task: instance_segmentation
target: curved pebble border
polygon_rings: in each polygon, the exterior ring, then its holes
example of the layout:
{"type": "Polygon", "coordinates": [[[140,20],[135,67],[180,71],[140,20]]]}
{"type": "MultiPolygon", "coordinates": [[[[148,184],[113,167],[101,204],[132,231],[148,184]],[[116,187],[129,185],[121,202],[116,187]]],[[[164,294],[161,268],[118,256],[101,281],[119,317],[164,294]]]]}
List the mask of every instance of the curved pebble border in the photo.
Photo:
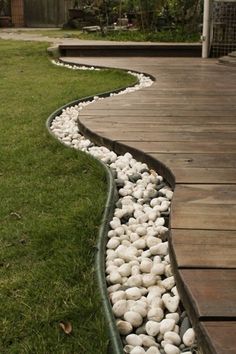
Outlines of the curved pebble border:
{"type": "MultiPolygon", "coordinates": [[[[64,109],[51,123],[51,131],[62,143],[73,148],[78,149],[90,154],[110,167],[115,178],[115,182],[119,196],[110,226],[108,237],[106,256],[106,271],[107,289],[116,321],[117,328],[121,336],[125,353],[138,354],[189,354],[197,352],[195,334],[193,329],[180,301],[169,259],[167,235],[168,229],[168,220],[173,192],[160,175],[155,170],[150,170],[146,164],[139,162],[129,153],[119,156],[114,152],[103,146],[96,146],[79,132],[78,122],[79,112],[86,106],[103,98],[95,96],[92,101],[85,101],[64,109]]],[[[138,78],[139,84],[116,93],[111,93],[110,96],[129,93],[152,85],[153,81],[148,77],[142,74],[128,72],[138,78]]],[[[71,65],[53,61],[53,64],[75,70],[101,70],[93,67],[71,65]]]]}

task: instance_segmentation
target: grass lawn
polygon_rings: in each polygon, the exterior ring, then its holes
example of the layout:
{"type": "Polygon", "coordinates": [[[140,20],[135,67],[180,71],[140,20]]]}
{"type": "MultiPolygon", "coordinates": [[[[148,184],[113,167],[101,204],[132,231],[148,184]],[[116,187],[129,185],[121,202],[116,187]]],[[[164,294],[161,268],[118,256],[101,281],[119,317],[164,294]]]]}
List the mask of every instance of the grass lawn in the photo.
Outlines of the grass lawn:
{"type": "Polygon", "coordinates": [[[97,72],[72,71],[54,66],[49,61],[46,52],[47,45],[27,42],[0,41],[1,48],[0,63],[0,201],[0,354],[85,354],[106,353],[107,336],[94,274],[94,258],[97,233],[106,197],[105,173],[99,163],[83,153],[66,148],[52,138],[45,129],[45,122],[50,113],[63,104],[80,97],[101,92],[133,83],[135,79],[126,73],[116,70],[109,70],[97,72]],[[66,335],[59,325],[61,321],[68,321],[73,327],[71,335],[66,335]]]}
{"type": "MultiPolygon", "coordinates": [[[[190,33],[184,32],[177,28],[178,29],[172,30],[168,30],[156,32],[152,32],[132,31],[133,30],[125,31],[120,31],[112,32],[108,33],[105,37],[100,34],[102,33],[85,33],[79,30],[63,30],[65,29],[33,30],[27,31],[27,33],[42,35],[50,37],[59,38],[76,38],[86,40],[100,40],[123,41],[132,41],[139,42],[143,41],[158,42],[200,42],[200,33],[190,33]]],[[[19,30],[18,33],[24,33],[24,30],[19,30]]]]}

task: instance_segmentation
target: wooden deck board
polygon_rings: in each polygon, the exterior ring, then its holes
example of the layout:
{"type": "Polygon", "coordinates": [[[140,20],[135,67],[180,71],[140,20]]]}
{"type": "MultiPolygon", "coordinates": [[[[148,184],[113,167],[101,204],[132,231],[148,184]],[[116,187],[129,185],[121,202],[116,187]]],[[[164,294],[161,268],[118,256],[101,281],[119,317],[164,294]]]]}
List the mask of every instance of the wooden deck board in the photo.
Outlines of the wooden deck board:
{"type": "Polygon", "coordinates": [[[148,155],[164,163],[174,174],[176,183],[171,215],[171,238],[170,247],[173,268],[181,297],[198,333],[199,342],[203,344],[204,354],[236,354],[236,217],[236,68],[221,66],[214,60],[203,60],[195,58],[131,58],[97,58],[78,58],[80,64],[97,65],[121,68],[148,73],[157,78],[153,86],[125,96],[111,97],[85,108],[80,117],[81,122],[91,131],[98,135],[114,141],[114,148],[124,151],[123,145],[139,150],[142,160],[148,155]]]}
{"type": "Polygon", "coordinates": [[[212,344],[215,349],[215,353],[220,354],[236,354],[236,335],[235,337],[236,329],[236,321],[225,322],[221,321],[215,322],[210,322],[201,322],[199,328],[203,334],[202,339],[202,347],[207,349],[207,354],[212,352],[211,350],[212,344]]]}
{"type": "Polygon", "coordinates": [[[174,250],[177,263],[180,268],[232,268],[236,268],[235,247],[236,249],[236,231],[202,230],[174,229],[172,227],[171,236],[171,242],[174,250]]]}
{"type": "Polygon", "coordinates": [[[205,319],[220,320],[218,319],[224,320],[225,319],[236,320],[236,269],[180,269],[179,271],[182,284],[183,284],[186,290],[182,290],[183,293],[186,292],[184,296],[189,298],[189,300],[193,306],[197,315],[201,320],[205,319]]]}

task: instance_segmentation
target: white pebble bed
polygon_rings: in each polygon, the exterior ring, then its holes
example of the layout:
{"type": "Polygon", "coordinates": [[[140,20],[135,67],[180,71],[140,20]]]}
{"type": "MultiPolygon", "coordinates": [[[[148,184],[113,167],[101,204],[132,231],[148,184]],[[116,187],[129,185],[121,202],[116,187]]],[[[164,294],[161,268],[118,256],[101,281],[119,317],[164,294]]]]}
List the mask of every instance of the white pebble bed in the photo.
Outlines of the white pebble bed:
{"type": "MultiPolygon", "coordinates": [[[[165,224],[168,219],[173,192],[163,179],[156,171],[149,169],[147,165],[138,161],[129,153],[119,156],[114,152],[103,146],[96,146],[81,134],[77,123],[80,111],[86,106],[103,98],[95,96],[92,101],[82,102],[72,107],[64,109],[61,115],[56,117],[51,124],[51,132],[66,145],[90,154],[108,165],[112,170],[114,175],[119,197],[110,226],[106,255],[106,272],[107,288],[118,330],[122,338],[125,353],[138,354],[187,354],[196,353],[196,340],[194,331],[185,312],[180,305],[180,300],[169,260],[167,234],[169,226],[165,224]]],[[[153,81],[146,75],[128,72],[138,78],[139,83],[111,96],[129,93],[152,85],[153,81]]],[[[77,66],[53,61],[54,64],[75,70],[79,70],[77,66]]],[[[89,70],[98,70],[90,66],[89,70]]],[[[89,69],[82,65],[82,70],[89,69]]]]}

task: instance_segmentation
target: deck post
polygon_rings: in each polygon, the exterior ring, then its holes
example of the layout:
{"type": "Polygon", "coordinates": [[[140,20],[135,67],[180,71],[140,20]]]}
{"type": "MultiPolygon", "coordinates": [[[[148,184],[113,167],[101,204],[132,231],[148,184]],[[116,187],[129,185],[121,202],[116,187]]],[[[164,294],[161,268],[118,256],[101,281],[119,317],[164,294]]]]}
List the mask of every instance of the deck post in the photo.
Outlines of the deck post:
{"type": "Polygon", "coordinates": [[[210,14],[211,4],[211,0],[204,0],[204,5],[203,24],[202,43],[202,58],[208,58],[209,54],[210,46],[210,20],[211,16],[210,14]]]}

